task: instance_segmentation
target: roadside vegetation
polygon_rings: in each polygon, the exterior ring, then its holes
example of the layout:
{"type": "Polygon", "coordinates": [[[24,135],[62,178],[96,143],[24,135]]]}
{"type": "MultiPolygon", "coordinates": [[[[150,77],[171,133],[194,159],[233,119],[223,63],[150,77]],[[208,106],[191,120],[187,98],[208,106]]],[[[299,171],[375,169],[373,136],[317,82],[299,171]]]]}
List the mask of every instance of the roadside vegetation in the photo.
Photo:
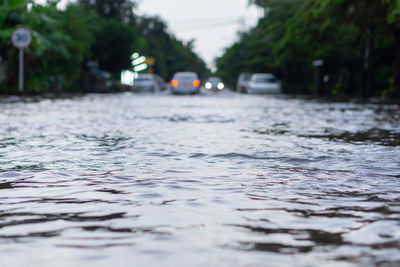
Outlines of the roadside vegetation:
{"type": "Polygon", "coordinates": [[[268,72],[276,74],[281,80],[284,92],[294,94],[313,94],[324,96],[392,97],[400,98],[400,1],[392,0],[250,0],[250,3],[264,8],[265,16],[259,20],[258,25],[247,32],[240,32],[238,41],[228,48],[223,55],[216,60],[217,72],[223,79],[234,85],[239,74],[243,72],[268,72]],[[322,62],[321,66],[316,66],[322,62]]]}
{"type": "Polygon", "coordinates": [[[17,94],[18,78],[18,50],[11,45],[10,37],[16,26],[21,25],[31,29],[33,38],[32,43],[29,48],[25,49],[25,88],[27,93],[35,94],[69,92],[74,93],[80,93],[96,91],[117,91],[122,89],[118,83],[121,71],[131,68],[130,55],[135,52],[155,59],[153,69],[165,79],[170,79],[174,71],[181,70],[192,70],[198,72],[202,76],[209,74],[206,65],[193,51],[193,42],[184,43],[169,32],[167,26],[159,17],[138,17],[134,12],[136,5],[134,1],[126,0],[105,0],[99,1],[81,0],[69,5],[63,10],[57,9],[57,1],[49,0],[46,5],[38,5],[34,1],[18,0],[1,0],[0,8],[0,94],[17,94]],[[104,84],[106,76],[108,85],[104,84]]]}

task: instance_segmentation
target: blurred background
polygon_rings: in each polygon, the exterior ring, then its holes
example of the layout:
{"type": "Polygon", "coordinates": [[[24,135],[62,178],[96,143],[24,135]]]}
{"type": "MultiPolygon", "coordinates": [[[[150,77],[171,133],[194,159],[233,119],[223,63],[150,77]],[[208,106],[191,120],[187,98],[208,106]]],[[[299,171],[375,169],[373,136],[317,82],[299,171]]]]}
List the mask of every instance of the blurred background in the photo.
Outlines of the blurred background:
{"type": "Polygon", "coordinates": [[[32,94],[55,93],[114,92],[131,90],[125,86],[133,83],[121,81],[121,73],[133,72],[127,75],[137,79],[139,73],[156,74],[168,83],[177,71],[191,71],[197,73],[202,81],[211,75],[219,76],[232,90],[237,87],[238,76],[242,73],[273,73],[281,82],[282,92],[289,94],[310,94],[323,96],[398,97],[400,93],[400,3],[394,0],[278,0],[206,1],[155,1],[105,0],[49,1],[3,0],[0,7],[0,94],[13,94],[18,92],[18,50],[13,47],[10,40],[12,33],[19,24],[32,30],[32,44],[24,50],[25,56],[24,66],[26,70],[25,81],[26,92],[32,94]],[[145,66],[134,68],[133,60],[143,57],[145,66]]]}

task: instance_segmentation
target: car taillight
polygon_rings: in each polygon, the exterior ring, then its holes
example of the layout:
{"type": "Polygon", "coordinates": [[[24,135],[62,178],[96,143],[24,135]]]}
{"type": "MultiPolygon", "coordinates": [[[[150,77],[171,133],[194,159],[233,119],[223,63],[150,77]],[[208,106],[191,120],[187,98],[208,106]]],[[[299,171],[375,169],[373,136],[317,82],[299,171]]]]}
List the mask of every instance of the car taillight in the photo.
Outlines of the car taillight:
{"type": "Polygon", "coordinates": [[[198,87],[200,86],[200,81],[199,80],[195,80],[194,82],[193,80],[193,86],[198,87]]]}
{"type": "Polygon", "coordinates": [[[178,86],[178,81],[176,80],[171,80],[171,86],[174,87],[178,86]]]}

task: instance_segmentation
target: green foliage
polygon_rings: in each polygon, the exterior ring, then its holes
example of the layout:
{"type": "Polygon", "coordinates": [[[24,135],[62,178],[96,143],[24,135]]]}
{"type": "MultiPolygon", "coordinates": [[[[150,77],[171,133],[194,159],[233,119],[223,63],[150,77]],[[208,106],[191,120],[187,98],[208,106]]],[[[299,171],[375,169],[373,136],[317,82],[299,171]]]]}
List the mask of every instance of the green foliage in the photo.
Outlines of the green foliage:
{"type": "Polygon", "coordinates": [[[21,19],[20,16],[22,16],[22,12],[20,12],[24,7],[24,5],[26,1],[24,0],[3,0],[3,1],[0,5],[0,47],[9,44],[9,40],[13,31],[15,27],[11,24],[12,20],[17,20],[17,21],[21,19]],[[7,18],[9,18],[9,21],[7,21],[7,18]]]}
{"type": "MultiPolygon", "coordinates": [[[[287,54],[280,55],[281,42],[287,30],[287,25],[289,21],[295,13],[302,1],[300,0],[268,0],[263,5],[267,3],[268,7],[266,10],[268,16],[260,20],[255,28],[246,33],[240,33],[238,42],[226,49],[225,54],[216,60],[217,70],[217,74],[233,86],[238,76],[242,72],[272,72],[282,77],[284,68],[289,66],[283,66],[282,61],[285,59],[279,57],[287,54]]],[[[296,55],[289,63],[296,67],[293,60],[301,59],[296,55]]]]}
{"type": "Polygon", "coordinates": [[[177,39],[168,32],[166,24],[159,17],[143,17],[138,19],[138,23],[141,33],[145,40],[145,45],[138,49],[144,55],[155,58],[154,71],[163,77],[168,80],[172,78],[173,74],[180,71],[193,71],[198,73],[201,78],[205,78],[209,75],[209,71],[206,66],[203,60],[198,57],[193,51],[193,41],[186,43],[186,44],[177,39]]]}
{"type": "Polygon", "coordinates": [[[12,11],[22,6],[27,1],[25,0],[3,0],[3,1],[0,5],[0,27],[2,27],[5,20],[11,11],[12,11]]]}
{"type": "Polygon", "coordinates": [[[382,0],[382,2],[386,4],[388,7],[387,17],[389,25],[390,24],[397,24],[399,27],[400,23],[400,1],[398,0],[382,0]]]}
{"type": "Polygon", "coordinates": [[[64,72],[68,73],[68,78],[64,80],[64,85],[67,90],[73,90],[75,91],[81,79],[83,72],[82,66],[86,60],[91,54],[91,46],[95,39],[95,33],[98,29],[98,25],[97,22],[99,18],[97,14],[93,12],[88,12],[76,5],[70,5],[63,13],[63,30],[70,38],[68,46],[68,50],[71,56],[68,61],[64,62],[63,67],[64,72]]]}
{"type": "Polygon", "coordinates": [[[103,20],[100,24],[99,30],[96,34],[92,50],[94,58],[98,61],[100,69],[102,69],[112,73],[120,73],[124,69],[128,69],[130,66],[130,56],[135,48],[135,41],[137,38],[137,32],[129,25],[124,24],[117,20],[111,19],[109,20],[103,20]]]}
{"type": "MultiPolygon", "coordinates": [[[[89,18],[92,16],[77,6],[70,6],[64,11],[57,10],[56,3],[45,6],[32,4],[30,11],[23,5],[8,13],[3,25],[2,32],[11,31],[19,24],[23,25],[31,29],[33,38],[31,46],[25,50],[25,86],[28,92],[35,93],[42,93],[64,87],[68,88],[79,81],[82,72],[81,65],[89,51],[90,45],[93,39],[89,29],[89,18]]],[[[16,50],[8,41],[3,43],[4,56],[8,57],[7,87],[16,89],[17,75],[18,70],[15,62],[18,62],[16,50]]]]}
{"type": "Polygon", "coordinates": [[[121,70],[130,68],[130,55],[136,51],[156,59],[155,71],[168,79],[174,71],[193,70],[204,76],[209,72],[204,63],[193,51],[193,46],[190,42],[186,44],[178,40],[168,32],[167,26],[160,20],[155,18],[139,18],[134,15],[135,2],[128,0],[80,0],[74,4],[69,4],[64,11],[56,8],[58,0],[49,0],[46,5],[40,5],[31,0],[3,0],[0,4],[0,55],[7,64],[7,71],[6,80],[0,87],[0,93],[16,93],[18,77],[18,51],[11,45],[10,36],[17,25],[23,25],[31,29],[33,38],[31,46],[24,51],[25,57],[25,88],[28,93],[39,93],[67,91],[81,92],[85,90],[81,85],[85,82],[93,82],[84,77],[90,76],[87,62],[92,61],[97,62],[100,69],[111,73],[115,79],[119,78],[121,70]]]}
{"type": "Polygon", "coordinates": [[[395,24],[399,22],[400,1],[396,0],[252,0],[248,1],[264,8],[266,16],[260,20],[257,26],[246,33],[240,33],[238,42],[229,47],[221,57],[217,59],[218,74],[233,83],[240,72],[271,72],[276,74],[282,81],[286,93],[315,93],[315,68],[312,62],[318,59],[322,59],[324,63],[322,71],[327,78],[325,85],[325,93],[333,95],[366,95],[366,84],[370,82],[371,94],[379,96],[386,88],[391,86],[389,82],[394,72],[389,70],[393,65],[394,38],[389,23],[395,24]]]}
{"type": "Polygon", "coordinates": [[[94,15],[83,10],[77,6],[70,6],[64,11],[57,10],[56,4],[45,6],[34,6],[24,23],[25,25],[29,25],[32,30],[33,38],[33,45],[26,51],[30,53],[28,66],[31,71],[27,73],[27,89],[35,93],[40,93],[58,90],[63,87],[67,89],[72,88],[79,80],[82,73],[81,65],[89,53],[90,45],[93,39],[93,35],[90,30],[90,25],[94,15]]]}
{"type": "Polygon", "coordinates": [[[106,19],[112,19],[120,21],[125,23],[129,23],[134,21],[134,15],[133,10],[136,5],[134,1],[128,0],[78,0],[79,4],[86,9],[94,10],[97,14],[106,19]]]}
{"type": "Polygon", "coordinates": [[[249,0],[250,5],[251,4],[254,4],[262,7],[266,7],[265,6],[268,1],[269,0],[249,0]]]}

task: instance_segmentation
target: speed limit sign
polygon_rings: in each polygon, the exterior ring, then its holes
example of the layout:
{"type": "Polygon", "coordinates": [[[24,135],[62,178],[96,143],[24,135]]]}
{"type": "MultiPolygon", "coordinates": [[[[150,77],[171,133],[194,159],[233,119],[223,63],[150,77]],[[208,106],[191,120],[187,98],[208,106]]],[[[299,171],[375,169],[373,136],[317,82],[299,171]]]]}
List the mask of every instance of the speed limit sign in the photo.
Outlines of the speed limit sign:
{"type": "Polygon", "coordinates": [[[24,48],[26,48],[31,44],[32,38],[31,32],[29,29],[22,27],[17,27],[13,32],[11,37],[11,41],[14,46],[18,49],[19,49],[19,91],[23,93],[24,87],[24,63],[23,65],[24,59],[24,48]]]}
{"type": "Polygon", "coordinates": [[[32,39],[31,32],[29,29],[22,27],[18,27],[12,34],[11,39],[12,43],[16,48],[21,49],[27,48],[31,43],[32,39]]]}

